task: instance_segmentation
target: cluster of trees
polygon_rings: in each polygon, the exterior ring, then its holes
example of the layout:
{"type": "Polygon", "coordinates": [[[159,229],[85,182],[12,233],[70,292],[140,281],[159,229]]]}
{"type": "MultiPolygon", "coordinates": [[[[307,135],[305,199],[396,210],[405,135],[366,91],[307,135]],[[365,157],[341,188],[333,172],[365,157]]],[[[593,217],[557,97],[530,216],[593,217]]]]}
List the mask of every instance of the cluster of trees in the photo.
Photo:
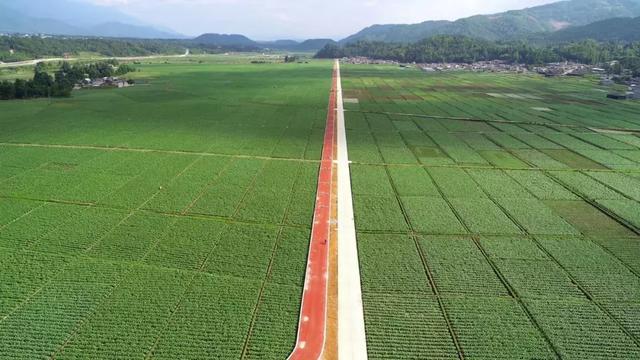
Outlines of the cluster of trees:
{"type": "Polygon", "coordinates": [[[192,54],[207,53],[221,53],[231,51],[259,51],[261,47],[232,44],[226,45],[202,43],[194,40],[140,39],[127,39],[79,37],[0,36],[0,62],[12,62],[49,57],[62,57],[66,55],[75,56],[82,53],[93,53],[108,57],[122,57],[145,56],[164,54],[183,54],[187,48],[192,54]]]}
{"type": "Polygon", "coordinates": [[[613,60],[640,58],[640,42],[632,43],[610,42],[602,43],[591,40],[551,45],[535,46],[523,41],[497,42],[463,36],[439,35],[412,44],[361,41],[340,46],[333,44],[328,44],[316,54],[316,58],[335,58],[361,56],[377,59],[395,60],[402,62],[432,63],[439,62],[448,62],[471,63],[477,61],[501,60],[516,63],[532,65],[563,61],[573,61],[588,64],[598,64],[613,60]]]}
{"type": "Polygon", "coordinates": [[[50,37],[45,38],[34,36],[26,37],[20,36],[0,36],[0,61],[7,62],[19,61],[47,57],[61,57],[67,54],[77,54],[85,52],[95,53],[110,57],[143,56],[158,54],[179,54],[184,53],[186,47],[183,41],[177,40],[118,39],[96,38],[50,37]]]}
{"type": "Polygon", "coordinates": [[[119,65],[117,61],[113,60],[88,64],[80,64],[72,65],[67,62],[63,62],[59,69],[55,71],[53,76],[48,72],[43,64],[36,65],[33,78],[29,80],[18,79],[13,82],[9,81],[4,81],[0,82],[0,100],[25,99],[47,97],[69,97],[74,86],[87,78],[93,79],[123,75],[136,69],[131,66],[126,64],[119,65]]]}

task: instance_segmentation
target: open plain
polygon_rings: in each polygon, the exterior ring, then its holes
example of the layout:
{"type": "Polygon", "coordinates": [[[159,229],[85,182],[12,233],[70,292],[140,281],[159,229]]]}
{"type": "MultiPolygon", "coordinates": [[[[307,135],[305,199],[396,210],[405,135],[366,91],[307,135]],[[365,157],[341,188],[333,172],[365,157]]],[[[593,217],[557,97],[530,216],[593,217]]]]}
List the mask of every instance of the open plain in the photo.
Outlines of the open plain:
{"type": "MultiPolygon", "coordinates": [[[[250,65],[250,57],[204,57],[145,62],[134,75],[135,88],[75,91],[71,98],[0,102],[0,359],[285,359],[295,347],[314,211],[332,81],[332,61],[250,65]]],[[[640,103],[606,99],[595,78],[546,78],[536,75],[461,72],[435,73],[383,65],[342,65],[341,80],[351,188],[360,271],[367,353],[361,359],[630,359],[640,358],[640,103]]]]}

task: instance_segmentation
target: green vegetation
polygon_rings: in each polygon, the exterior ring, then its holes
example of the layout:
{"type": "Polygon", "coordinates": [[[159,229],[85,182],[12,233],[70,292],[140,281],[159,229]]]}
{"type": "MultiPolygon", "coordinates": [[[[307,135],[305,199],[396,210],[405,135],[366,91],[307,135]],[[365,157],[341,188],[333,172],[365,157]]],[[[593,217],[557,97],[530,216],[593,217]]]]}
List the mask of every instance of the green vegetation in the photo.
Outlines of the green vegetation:
{"type": "Polygon", "coordinates": [[[391,66],[345,65],[342,72],[344,95],[348,100],[346,118],[352,174],[369,359],[464,358],[620,359],[637,358],[640,351],[636,312],[640,307],[640,235],[640,163],[635,155],[640,149],[639,103],[607,101],[592,78],[544,78],[539,76],[461,72],[457,73],[428,73],[391,66]],[[388,157],[388,153],[402,153],[403,157],[388,157]],[[628,131],[621,133],[605,131],[612,128],[628,131]]]}
{"type": "Polygon", "coordinates": [[[637,60],[640,56],[640,42],[622,43],[613,42],[601,43],[591,40],[550,45],[537,45],[524,41],[496,42],[463,36],[438,35],[410,44],[361,41],[340,46],[333,44],[328,44],[315,55],[319,58],[336,58],[362,56],[377,59],[393,60],[406,63],[427,63],[448,62],[469,63],[480,61],[500,60],[519,64],[538,65],[552,62],[571,61],[587,64],[600,64],[614,60],[622,60],[624,67],[640,75],[640,65],[637,60]]]}
{"type": "Polygon", "coordinates": [[[0,62],[10,62],[48,57],[62,57],[66,55],[77,55],[83,53],[99,54],[106,57],[116,57],[145,56],[161,54],[183,54],[186,48],[193,47],[193,51],[197,52],[199,48],[205,49],[203,45],[199,47],[189,43],[178,40],[150,40],[94,38],[52,37],[43,38],[39,37],[5,36],[0,36],[0,62]],[[13,55],[9,50],[14,50],[13,55]]]}
{"type": "Polygon", "coordinates": [[[636,31],[640,26],[640,16],[633,18],[612,18],[582,26],[576,27],[572,27],[549,34],[544,37],[547,42],[552,41],[556,42],[561,41],[578,41],[587,38],[602,41],[622,41],[631,42],[640,40],[640,34],[636,31]]]}
{"type": "MultiPolygon", "coordinates": [[[[330,62],[252,65],[253,57],[201,57],[202,64],[188,58],[139,64],[131,78],[146,85],[114,91],[86,91],[69,98],[0,103],[0,319],[0,357],[15,359],[201,358],[284,359],[294,344],[304,278],[331,77],[330,62]]],[[[429,73],[389,66],[346,65],[342,70],[348,140],[369,357],[373,359],[457,358],[636,359],[640,353],[637,313],[640,306],[640,164],[640,104],[607,100],[591,78],[546,78],[530,75],[475,73],[429,73]]],[[[103,67],[78,64],[64,71],[100,72],[103,67]]]]}
{"type": "Polygon", "coordinates": [[[347,43],[361,41],[406,42],[415,42],[436,35],[456,35],[471,36],[489,40],[501,40],[521,38],[540,34],[553,36],[552,32],[568,26],[580,26],[607,19],[619,17],[635,17],[640,16],[640,3],[636,0],[572,0],[552,3],[520,10],[514,10],[498,14],[484,15],[478,15],[453,21],[427,21],[419,24],[403,25],[375,25],[367,28],[343,40],[342,43],[347,43]]]}
{"type": "Polygon", "coordinates": [[[187,61],[135,65],[141,70],[130,75],[146,85],[126,89],[78,92],[71,98],[55,98],[50,101],[7,101],[0,104],[0,247],[0,359],[56,358],[60,359],[175,358],[284,359],[295,344],[318,170],[331,77],[330,63],[249,65],[249,58],[228,60],[238,64],[221,64],[219,58],[202,57],[202,64],[187,61]]]}
{"type": "Polygon", "coordinates": [[[21,79],[17,79],[13,82],[7,81],[0,81],[0,100],[26,99],[44,97],[69,97],[74,86],[87,78],[93,79],[124,75],[135,70],[131,65],[125,64],[120,65],[116,60],[109,60],[108,61],[88,64],[78,64],[73,66],[66,62],[63,62],[60,68],[55,72],[55,76],[53,77],[47,73],[41,64],[36,65],[33,78],[32,80],[25,81],[21,79]]]}

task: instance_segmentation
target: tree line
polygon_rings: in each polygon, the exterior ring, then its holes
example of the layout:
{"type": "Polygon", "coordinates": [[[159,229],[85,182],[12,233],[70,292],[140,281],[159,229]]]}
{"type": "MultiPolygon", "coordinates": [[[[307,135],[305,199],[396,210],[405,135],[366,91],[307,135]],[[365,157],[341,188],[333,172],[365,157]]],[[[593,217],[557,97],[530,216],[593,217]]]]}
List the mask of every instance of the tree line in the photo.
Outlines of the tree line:
{"type": "Polygon", "coordinates": [[[40,63],[35,66],[33,79],[27,80],[18,79],[14,81],[4,81],[0,82],[0,100],[25,99],[29,99],[47,97],[69,97],[75,85],[87,78],[93,79],[125,75],[130,72],[135,71],[135,68],[127,64],[120,64],[115,60],[106,60],[108,61],[86,64],[78,64],[72,65],[67,62],[63,62],[59,69],[55,71],[53,76],[47,71],[45,65],[40,63]]]}
{"type": "Polygon", "coordinates": [[[0,61],[10,62],[49,57],[62,57],[68,54],[75,55],[85,52],[100,54],[107,57],[144,56],[156,54],[179,54],[184,53],[186,47],[181,41],[163,40],[129,39],[55,37],[21,36],[0,36],[0,61]]]}
{"type": "MultiPolygon", "coordinates": [[[[376,59],[393,60],[406,63],[437,63],[446,62],[469,63],[480,61],[486,61],[499,60],[528,65],[540,65],[553,62],[570,61],[594,65],[616,60],[632,66],[640,60],[640,42],[627,43],[619,42],[599,42],[591,40],[558,44],[536,46],[523,41],[497,42],[463,36],[439,35],[412,44],[363,41],[355,42],[340,46],[333,44],[328,44],[316,54],[316,58],[336,58],[361,56],[376,59]]],[[[640,71],[639,67],[634,71],[640,71]]]]}

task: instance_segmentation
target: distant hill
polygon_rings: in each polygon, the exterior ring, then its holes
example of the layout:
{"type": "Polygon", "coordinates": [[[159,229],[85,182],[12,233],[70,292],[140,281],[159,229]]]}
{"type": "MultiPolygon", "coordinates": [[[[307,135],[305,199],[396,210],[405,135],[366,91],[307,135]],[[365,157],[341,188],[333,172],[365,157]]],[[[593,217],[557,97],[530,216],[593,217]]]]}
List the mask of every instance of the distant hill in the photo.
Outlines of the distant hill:
{"type": "Polygon", "coordinates": [[[237,34],[224,34],[208,33],[196,37],[193,41],[199,44],[209,45],[216,46],[233,46],[256,47],[260,47],[260,44],[254,41],[243,35],[237,34]]]}
{"type": "Polygon", "coordinates": [[[394,42],[415,42],[434,35],[462,35],[476,37],[491,40],[505,40],[517,38],[540,32],[552,32],[574,26],[580,26],[603,20],[618,17],[635,17],[640,16],[640,0],[570,0],[519,10],[490,15],[479,15],[454,21],[429,21],[418,24],[406,25],[374,25],[344,39],[340,43],[347,43],[362,40],[394,42]]]}
{"type": "Polygon", "coordinates": [[[277,40],[275,41],[263,41],[257,42],[262,46],[267,48],[278,49],[288,49],[297,47],[300,43],[298,41],[292,40],[277,40]]]}
{"type": "Polygon", "coordinates": [[[298,44],[295,48],[295,50],[302,51],[316,51],[323,48],[328,44],[337,44],[334,40],[330,39],[310,39],[298,44]]]}
{"type": "Polygon", "coordinates": [[[222,34],[211,33],[201,35],[194,39],[193,42],[200,44],[212,46],[225,46],[246,47],[250,47],[266,49],[272,49],[290,51],[315,51],[319,50],[329,43],[337,43],[333,40],[329,39],[310,39],[302,42],[298,42],[294,40],[259,41],[255,41],[243,35],[237,34],[222,34]]]}
{"type": "Polygon", "coordinates": [[[89,3],[67,0],[0,0],[0,33],[15,33],[84,36],[117,37],[140,38],[183,38],[183,36],[174,32],[152,26],[110,7],[94,5],[89,3]]]}
{"type": "Polygon", "coordinates": [[[592,39],[600,41],[640,41],[640,17],[634,18],[616,18],[605,20],[582,26],[569,28],[548,34],[544,37],[547,41],[554,42],[561,42],[578,41],[586,39],[592,39]]]}
{"type": "Polygon", "coordinates": [[[4,6],[0,3],[0,33],[41,33],[54,34],[79,35],[82,31],[82,29],[70,25],[64,22],[50,19],[42,19],[25,16],[25,15],[13,9],[4,6]]]}

